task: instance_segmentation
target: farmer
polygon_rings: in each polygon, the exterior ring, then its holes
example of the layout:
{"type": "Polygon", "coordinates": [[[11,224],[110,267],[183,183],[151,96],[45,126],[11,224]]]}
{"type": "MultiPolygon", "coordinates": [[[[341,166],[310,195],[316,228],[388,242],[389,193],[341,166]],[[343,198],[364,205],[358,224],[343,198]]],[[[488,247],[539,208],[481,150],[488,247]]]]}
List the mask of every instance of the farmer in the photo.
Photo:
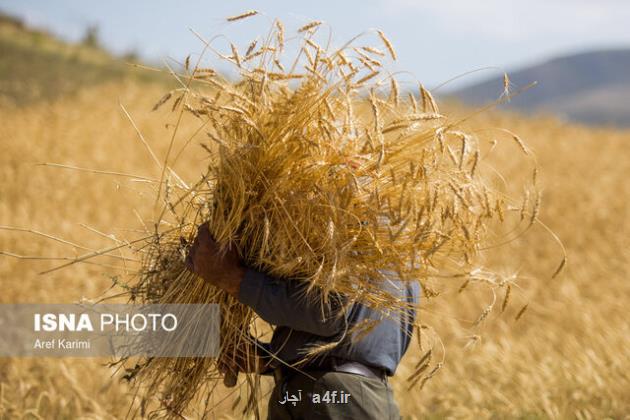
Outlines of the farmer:
{"type": "MultiPolygon", "coordinates": [[[[268,415],[270,419],[399,419],[399,412],[388,379],[395,371],[409,344],[415,312],[411,310],[390,314],[386,317],[381,313],[356,303],[343,316],[339,316],[342,297],[332,295],[325,304],[311,296],[305,297],[305,283],[294,280],[280,280],[243,265],[235,251],[219,252],[219,247],[210,234],[208,225],[200,225],[187,259],[187,266],[202,278],[231,295],[250,307],[265,321],[275,326],[271,341],[267,346],[267,355],[258,357],[250,370],[262,374],[274,374],[275,386],[269,401],[268,415]],[[364,320],[375,320],[376,327],[360,340],[353,342],[344,333],[353,325],[364,320]],[[305,353],[314,346],[336,342],[341,339],[341,343],[314,361],[303,365],[305,353]]],[[[411,304],[418,303],[419,287],[416,282],[406,283],[393,280],[384,282],[384,290],[411,304]]]]}

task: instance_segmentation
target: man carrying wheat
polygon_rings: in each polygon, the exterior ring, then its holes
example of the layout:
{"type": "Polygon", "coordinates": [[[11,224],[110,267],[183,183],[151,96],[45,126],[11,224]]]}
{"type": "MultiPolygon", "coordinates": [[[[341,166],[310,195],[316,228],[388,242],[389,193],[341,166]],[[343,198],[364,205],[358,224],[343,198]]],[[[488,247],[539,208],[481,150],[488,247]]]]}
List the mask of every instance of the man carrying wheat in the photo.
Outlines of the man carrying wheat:
{"type": "MultiPolygon", "coordinates": [[[[205,280],[224,290],[255,311],[262,319],[275,326],[271,341],[266,347],[269,356],[259,356],[251,369],[261,374],[274,374],[275,386],[269,401],[268,419],[332,419],[345,418],[368,419],[396,419],[400,416],[388,379],[395,371],[409,345],[415,313],[412,309],[385,317],[382,313],[357,303],[340,315],[343,296],[331,296],[327,299],[314,299],[312,294],[306,294],[306,284],[296,280],[280,280],[243,265],[234,250],[223,254],[204,223],[200,227],[187,259],[188,267],[205,280]],[[375,326],[359,340],[344,338],[348,328],[359,323],[372,321],[375,326]],[[304,355],[313,347],[338,342],[322,357],[304,364],[304,355]]],[[[419,299],[419,287],[417,283],[386,280],[381,287],[388,293],[412,305],[419,299]]]]}

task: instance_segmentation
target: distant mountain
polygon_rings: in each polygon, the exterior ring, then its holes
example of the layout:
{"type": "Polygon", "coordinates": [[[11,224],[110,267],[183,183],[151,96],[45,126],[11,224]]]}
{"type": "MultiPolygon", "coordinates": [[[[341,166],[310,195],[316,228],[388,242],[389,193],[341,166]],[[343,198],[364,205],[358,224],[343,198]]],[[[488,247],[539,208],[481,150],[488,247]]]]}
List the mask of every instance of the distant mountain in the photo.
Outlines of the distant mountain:
{"type": "MultiPolygon", "coordinates": [[[[630,49],[617,49],[588,52],[556,58],[538,65],[508,73],[514,91],[536,81],[538,85],[512,99],[505,107],[527,112],[534,111],[551,112],[570,120],[591,124],[609,124],[630,127],[630,49]]],[[[477,105],[487,103],[497,98],[503,90],[503,77],[496,77],[451,93],[466,103],[477,105]]]]}

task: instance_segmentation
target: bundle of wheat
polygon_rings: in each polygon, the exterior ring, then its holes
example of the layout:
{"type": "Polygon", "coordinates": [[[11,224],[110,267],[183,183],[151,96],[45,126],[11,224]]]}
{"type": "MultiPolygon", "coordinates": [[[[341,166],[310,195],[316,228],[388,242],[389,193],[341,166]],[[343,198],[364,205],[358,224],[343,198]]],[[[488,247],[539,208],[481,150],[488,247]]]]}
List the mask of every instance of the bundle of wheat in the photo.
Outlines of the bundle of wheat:
{"type": "MultiPolygon", "coordinates": [[[[332,293],[344,294],[348,307],[356,302],[390,312],[408,309],[409,305],[384,292],[379,284],[387,279],[383,273],[395,273],[401,280],[422,282],[425,296],[435,296],[426,279],[441,279],[480,280],[494,287],[510,287],[478,268],[478,251],[498,239],[488,235],[490,225],[504,222],[507,210],[518,210],[520,231],[536,221],[540,199],[512,200],[488,178],[476,137],[459,130],[458,123],[441,114],[431,94],[423,86],[401,98],[398,80],[384,68],[384,60],[396,60],[396,53],[382,31],[372,32],[380,47],[358,45],[360,36],[338,49],[316,43],[321,23],[316,21],[301,27],[291,42],[285,40],[285,29],[278,20],[262,42],[252,42],[245,51],[230,44],[230,54],[221,54],[207,41],[205,47],[236,67],[240,76],[237,82],[226,82],[215,70],[184,63],[186,77],[180,89],[167,93],[155,107],[174,100],[173,108],[192,114],[201,120],[211,141],[204,147],[210,157],[207,171],[196,185],[188,186],[165,169],[158,198],[165,204],[161,219],[172,218],[167,232],[156,231],[148,246],[137,281],[129,290],[133,300],[165,303],[220,303],[222,310],[222,349],[219,359],[150,359],[136,365],[129,373],[154,394],[159,391],[166,412],[180,414],[202,389],[210,393],[222,376],[221,366],[248,359],[238,356],[252,339],[249,332],[257,315],[232,297],[206,283],[185,269],[184,258],[196,225],[207,221],[211,234],[224,248],[235,247],[246,264],[278,277],[302,280],[324,300],[332,293]]],[[[247,375],[250,411],[256,407],[257,375],[247,375]]],[[[425,382],[440,366],[439,362],[432,371],[422,364],[413,380],[425,382]]],[[[325,353],[333,344],[312,349],[310,356],[325,353]]],[[[235,22],[256,14],[250,12],[227,19],[235,22]]],[[[517,146],[529,153],[518,137],[513,136],[517,146]]],[[[490,312],[492,305],[482,312],[481,321],[490,312]]]]}

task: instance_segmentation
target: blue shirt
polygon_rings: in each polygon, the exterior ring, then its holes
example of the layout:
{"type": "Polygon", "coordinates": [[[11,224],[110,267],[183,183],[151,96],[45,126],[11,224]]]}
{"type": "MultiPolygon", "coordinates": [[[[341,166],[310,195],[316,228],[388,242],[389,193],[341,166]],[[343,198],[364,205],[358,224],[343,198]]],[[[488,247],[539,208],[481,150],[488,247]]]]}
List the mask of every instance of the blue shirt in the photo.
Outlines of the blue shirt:
{"type": "Polygon", "coordinates": [[[402,311],[392,311],[386,314],[358,303],[353,304],[345,316],[337,316],[343,303],[342,298],[331,294],[326,305],[316,294],[306,294],[306,283],[295,280],[278,279],[252,269],[248,269],[240,285],[239,300],[250,307],[265,321],[275,326],[269,350],[282,360],[290,364],[301,361],[310,347],[341,340],[341,343],[327,354],[337,358],[360,363],[385,370],[389,376],[394,374],[401,359],[408,347],[413,331],[415,312],[411,306],[418,303],[420,288],[418,282],[403,282],[393,279],[383,282],[382,289],[399,299],[410,304],[410,308],[402,311]],[[373,329],[358,340],[353,341],[351,336],[347,332],[352,326],[364,320],[377,320],[373,329]]]}

